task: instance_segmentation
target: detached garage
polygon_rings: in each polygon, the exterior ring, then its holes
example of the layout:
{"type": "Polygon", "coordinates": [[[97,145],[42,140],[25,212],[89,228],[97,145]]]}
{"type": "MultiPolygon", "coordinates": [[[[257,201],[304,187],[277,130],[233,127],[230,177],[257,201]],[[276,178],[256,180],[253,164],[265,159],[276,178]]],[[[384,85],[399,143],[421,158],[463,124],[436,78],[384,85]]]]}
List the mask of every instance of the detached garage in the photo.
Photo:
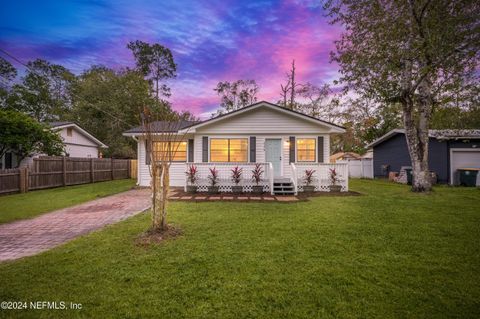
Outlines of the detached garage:
{"type": "MultiPolygon", "coordinates": [[[[469,169],[473,171],[480,170],[480,130],[429,130],[429,169],[436,174],[439,183],[446,183],[458,185],[460,172],[465,169],[469,169]]],[[[387,177],[390,172],[400,172],[401,168],[411,167],[411,163],[404,131],[403,129],[396,129],[389,132],[372,143],[368,147],[373,149],[374,177],[387,177]]],[[[480,171],[477,177],[476,185],[480,187],[480,171]]]]}

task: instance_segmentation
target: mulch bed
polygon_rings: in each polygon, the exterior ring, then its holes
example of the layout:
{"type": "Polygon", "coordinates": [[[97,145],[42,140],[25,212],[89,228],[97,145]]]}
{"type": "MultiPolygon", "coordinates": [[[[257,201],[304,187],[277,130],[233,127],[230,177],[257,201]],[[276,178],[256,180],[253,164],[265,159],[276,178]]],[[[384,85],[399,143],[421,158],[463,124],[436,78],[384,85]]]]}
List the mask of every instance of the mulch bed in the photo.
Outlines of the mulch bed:
{"type": "Polygon", "coordinates": [[[179,228],[169,224],[167,230],[159,231],[151,229],[141,234],[135,239],[135,245],[147,248],[146,247],[153,245],[158,244],[165,240],[175,238],[182,235],[183,231],[179,228]]]}
{"type": "Polygon", "coordinates": [[[282,202],[289,203],[302,201],[306,201],[311,197],[334,197],[357,196],[362,195],[359,193],[350,191],[348,192],[333,193],[325,192],[318,192],[306,194],[304,193],[300,193],[296,196],[292,195],[271,195],[266,193],[259,195],[248,193],[244,193],[237,195],[230,193],[209,194],[207,193],[194,193],[196,194],[187,193],[179,189],[172,191],[169,199],[172,201],[188,201],[199,202],[222,201],[251,202],[282,202]]]}

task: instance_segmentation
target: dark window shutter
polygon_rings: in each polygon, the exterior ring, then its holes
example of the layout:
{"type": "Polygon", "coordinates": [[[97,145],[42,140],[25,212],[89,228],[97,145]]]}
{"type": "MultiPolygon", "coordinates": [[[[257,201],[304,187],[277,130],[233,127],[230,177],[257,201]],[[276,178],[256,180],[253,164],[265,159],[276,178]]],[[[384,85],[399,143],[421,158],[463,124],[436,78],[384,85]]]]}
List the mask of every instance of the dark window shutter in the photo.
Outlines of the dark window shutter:
{"type": "Polygon", "coordinates": [[[149,139],[145,140],[145,161],[146,165],[150,165],[151,157],[150,151],[151,152],[150,148],[150,144],[148,140],[149,139]]]}
{"type": "Polygon", "coordinates": [[[254,163],[255,161],[256,163],[256,138],[255,136],[251,136],[250,139],[250,162],[254,163]]]}
{"type": "Polygon", "coordinates": [[[317,151],[317,159],[318,163],[323,163],[324,161],[324,137],[322,136],[318,136],[317,151]]]}
{"type": "Polygon", "coordinates": [[[203,136],[202,139],[202,162],[208,162],[208,136],[203,136]]]}
{"type": "Polygon", "coordinates": [[[189,139],[188,142],[188,162],[194,162],[194,139],[189,139]]]}
{"type": "Polygon", "coordinates": [[[289,139],[289,162],[291,163],[295,163],[295,149],[296,145],[295,144],[295,138],[294,136],[290,136],[289,139]]]}

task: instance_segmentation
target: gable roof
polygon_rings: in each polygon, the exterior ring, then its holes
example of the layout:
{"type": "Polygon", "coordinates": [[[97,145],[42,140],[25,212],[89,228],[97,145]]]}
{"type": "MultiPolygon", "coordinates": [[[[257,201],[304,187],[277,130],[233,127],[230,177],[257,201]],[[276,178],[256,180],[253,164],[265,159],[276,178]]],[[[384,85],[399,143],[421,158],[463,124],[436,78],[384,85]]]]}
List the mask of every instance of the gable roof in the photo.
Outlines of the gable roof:
{"type": "Polygon", "coordinates": [[[51,129],[56,131],[65,128],[73,127],[77,130],[83,135],[89,139],[100,147],[104,148],[108,148],[108,146],[106,145],[84,129],[80,127],[80,126],[73,122],[61,121],[57,121],[59,122],[49,122],[46,124],[53,128],[51,129]]]}
{"type": "Polygon", "coordinates": [[[299,118],[315,123],[324,125],[330,128],[336,132],[341,133],[345,132],[345,128],[336,124],[319,119],[300,112],[282,107],[282,106],[265,101],[261,101],[228,113],[223,114],[207,120],[196,123],[184,129],[185,130],[193,131],[197,128],[207,125],[241,114],[251,111],[260,107],[267,107],[284,113],[299,118]]]}
{"type": "MultiPolygon", "coordinates": [[[[429,130],[429,137],[438,139],[438,140],[461,139],[480,139],[480,129],[445,129],[441,130],[429,130]]],[[[375,146],[389,139],[398,134],[405,134],[405,129],[393,129],[387,133],[366,146],[366,148],[370,148],[375,146]]]]}
{"type": "MultiPolygon", "coordinates": [[[[241,114],[248,112],[263,106],[282,112],[289,115],[329,127],[336,133],[345,133],[345,128],[336,124],[319,119],[294,110],[288,109],[272,103],[264,101],[260,101],[240,109],[227,113],[202,121],[191,121],[183,120],[176,122],[169,122],[161,121],[153,122],[153,127],[156,133],[162,133],[172,132],[187,133],[195,132],[195,129],[207,125],[241,114]]],[[[128,136],[137,136],[143,134],[144,130],[142,126],[139,126],[126,131],[121,135],[128,136]]]]}

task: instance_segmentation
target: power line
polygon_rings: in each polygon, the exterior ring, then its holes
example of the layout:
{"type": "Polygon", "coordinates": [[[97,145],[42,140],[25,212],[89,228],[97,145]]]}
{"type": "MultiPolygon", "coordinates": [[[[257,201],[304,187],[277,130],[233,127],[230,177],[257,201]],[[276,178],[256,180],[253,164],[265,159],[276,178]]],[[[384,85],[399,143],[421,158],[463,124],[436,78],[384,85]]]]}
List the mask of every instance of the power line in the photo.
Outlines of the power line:
{"type": "MultiPolygon", "coordinates": [[[[40,75],[37,71],[32,69],[28,64],[26,64],[7,51],[1,48],[0,47],[0,52],[7,56],[16,62],[27,68],[29,71],[37,75],[38,76],[42,77],[44,75],[40,75]]],[[[110,116],[115,119],[125,123],[126,124],[131,125],[131,124],[120,118],[98,107],[87,101],[84,101],[88,104],[87,105],[91,106],[97,110],[102,112],[110,116]]],[[[79,100],[81,100],[79,96],[77,96],[71,92],[72,93],[70,93],[72,97],[76,97],[79,100]]]]}

